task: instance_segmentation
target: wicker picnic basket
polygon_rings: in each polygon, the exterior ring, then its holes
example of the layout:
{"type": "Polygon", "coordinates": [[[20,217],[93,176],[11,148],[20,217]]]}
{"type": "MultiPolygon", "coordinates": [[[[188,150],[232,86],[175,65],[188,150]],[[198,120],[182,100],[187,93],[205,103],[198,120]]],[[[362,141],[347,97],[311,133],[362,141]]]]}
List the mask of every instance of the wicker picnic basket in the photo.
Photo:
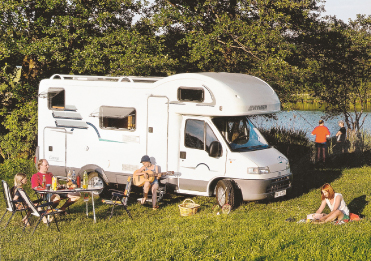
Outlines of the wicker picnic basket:
{"type": "Polygon", "coordinates": [[[189,199],[185,199],[182,204],[180,204],[178,205],[180,210],[180,215],[183,216],[190,216],[196,214],[197,211],[200,206],[200,205],[195,203],[193,200],[189,199]]]}

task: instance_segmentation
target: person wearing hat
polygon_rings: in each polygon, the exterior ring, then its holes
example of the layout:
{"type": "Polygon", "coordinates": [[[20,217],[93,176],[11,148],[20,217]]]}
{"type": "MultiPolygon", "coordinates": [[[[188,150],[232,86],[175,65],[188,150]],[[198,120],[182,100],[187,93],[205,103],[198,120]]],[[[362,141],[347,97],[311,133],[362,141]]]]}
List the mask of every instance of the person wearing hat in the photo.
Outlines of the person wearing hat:
{"type": "MultiPolygon", "coordinates": [[[[159,207],[155,204],[157,203],[157,191],[159,187],[159,180],[162,174],[158,174],[156,178],[155,178],[153,182],[146,181],[143,187],[143,191],[144,195],[141,201],[142,206],[146,201],[148,197],[148,194],[150,188],[152,192],[152,204],[153,210],[155,210],[159,207]]],[[[142,167],[134,172],[134,176],[135,175],[139,176],[144,175],[145,179],[149,178],[148,177],[148,173],[147,175],[146,171],[151,171],[154,173],[159,173],[158,170],[158,166],[151,163],[150,158],[148,155],[144,155],[141,159],[141,163],[144,165],[142,167]]]]}

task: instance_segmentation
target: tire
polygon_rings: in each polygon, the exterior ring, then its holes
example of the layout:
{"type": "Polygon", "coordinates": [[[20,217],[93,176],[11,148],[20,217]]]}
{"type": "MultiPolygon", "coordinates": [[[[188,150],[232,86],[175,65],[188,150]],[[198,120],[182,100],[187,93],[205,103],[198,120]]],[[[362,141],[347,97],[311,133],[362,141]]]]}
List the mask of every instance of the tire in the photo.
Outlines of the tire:
{"type": "Polygon", "coordinates": [[[235,187],[231,180],[219,180],[216,186],[216,199],[218,204],[222,207],[226,204],[230,205],[232,209],[235,207],[236,203],[235,196],[236,198],[236,192],[235,187]]]}
{"type": "Polygon", "coordinates": [[[105,182],[101,176],[100,176],[98,172],[93,171],[88,174],[88,184],[99,186],[101,186],[104,188],[99,192],[101,193],[96,193],[101,197],[107,193],[107,186],[105,182]]]}

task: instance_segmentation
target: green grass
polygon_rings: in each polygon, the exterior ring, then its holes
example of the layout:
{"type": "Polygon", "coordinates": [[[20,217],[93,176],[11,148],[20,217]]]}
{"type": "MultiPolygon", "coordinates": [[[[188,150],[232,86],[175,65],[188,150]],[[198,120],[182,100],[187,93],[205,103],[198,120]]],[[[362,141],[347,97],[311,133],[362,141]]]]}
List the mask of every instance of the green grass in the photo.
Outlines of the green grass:
{"type": "MultiPolygon", "coordinates": [[[[118,209],[112,219],[108,220],[108,208],[96,197],[97,224],[94,224],[91,213],[86,218],[84,201],[80,201],[71,207],[71,213],[60,221],[61,232],[58,233],[53,223],[51,229],[41,224],[32,237],[31,233],[36,220],[23,234],[20,224],[20,214],[15,216],[8,227],[4,230],[4,220],[1,224],[0,249],[0,260],[184,260],[349,260],[368,260],[371,255],[371,208],[368,204],[371,193],[371,170],[369,166],[370,152],[361,154],[349,154],[334,159],[323,168],[316,168],[312,165],[294,166],[294,191],[289,198],[272,201],[246,202],[227,215],[217,215],[214,207],[216,199],[205,197],[191,197],[195,202],[201,205],[197,214],[190,217],[180,217],[178,205],[188,196],[170,194],[161,202],[159,211],[154,211],[149,207],[141,206],[136,200],[140,193],[133,193],[128,206],[134,220],[129,219],[124,209],[118,209]],[[327,224],[319,225],[284,221],[291,216],[297,221],[316,211],[320,204],[320,186],[329,181],[336,191],[342,193],[351,211],[363,215],[363,220],[342,225],[327,224]]],[[[0,200],[0,215],[4,214],[5,202],[0,200]]]]}

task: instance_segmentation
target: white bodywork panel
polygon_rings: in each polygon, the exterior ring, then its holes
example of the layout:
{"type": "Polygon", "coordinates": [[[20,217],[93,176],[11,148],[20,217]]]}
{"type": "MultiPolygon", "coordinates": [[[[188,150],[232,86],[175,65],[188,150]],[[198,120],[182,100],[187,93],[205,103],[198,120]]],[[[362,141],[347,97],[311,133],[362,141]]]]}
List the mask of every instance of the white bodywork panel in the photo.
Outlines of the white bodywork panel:
{"type": "Polygon", "coordinates": [[[80,76],[62,75],[58,80],[56,76],[41,81],[39,88],[38,129],[39,156],[48,159],[50,165],[59,167],[62,172],[67,173],[67,169],[72,168],[80,169],[89,165],[97,166],[105,173],[107,182],[122,182],[126,180],[123,176],[130,175],[141,166],[140,159],[145,154],[149,155],[163,171],[175,171],[181,174],[177,183],[179,192],[200,195],[210,195],[209,186],[212,181],[220,178],[264,180],[274,178],[291,171],[280,172],[281,165],[276,162],[282,154],[273,149],[240,153],[231,151],[217,128],[213,124],[212,117],[244,116],[279,112],[280,102],[274,90],[265,82],[253,76],[233,73],[187,73],[161,78],[80,76]],[[222,156],[211,158],[206,150],[187,148],[184,143],[184,125],[187,119],[198,119],[209,126],[222,146],[222,156]],[[123,114],[131,110],[126,108],[134,108],[136,113],[135,128],[119,128],[111,129],[103,126],[99,116],[101,106],[109,111],[111,107],[120,107],[123,114]],[[203,101],[180,100],[178,91],[181,87],[200,90],[203,92],[203,101]],[[59,90],[64,90],[64,107],[50,108],[48,95],[48,91],[55,93],[59,90]],[[264,167],[270,165],[273,171],[268,176],[247,174],[247,167],[264,167]]]}

